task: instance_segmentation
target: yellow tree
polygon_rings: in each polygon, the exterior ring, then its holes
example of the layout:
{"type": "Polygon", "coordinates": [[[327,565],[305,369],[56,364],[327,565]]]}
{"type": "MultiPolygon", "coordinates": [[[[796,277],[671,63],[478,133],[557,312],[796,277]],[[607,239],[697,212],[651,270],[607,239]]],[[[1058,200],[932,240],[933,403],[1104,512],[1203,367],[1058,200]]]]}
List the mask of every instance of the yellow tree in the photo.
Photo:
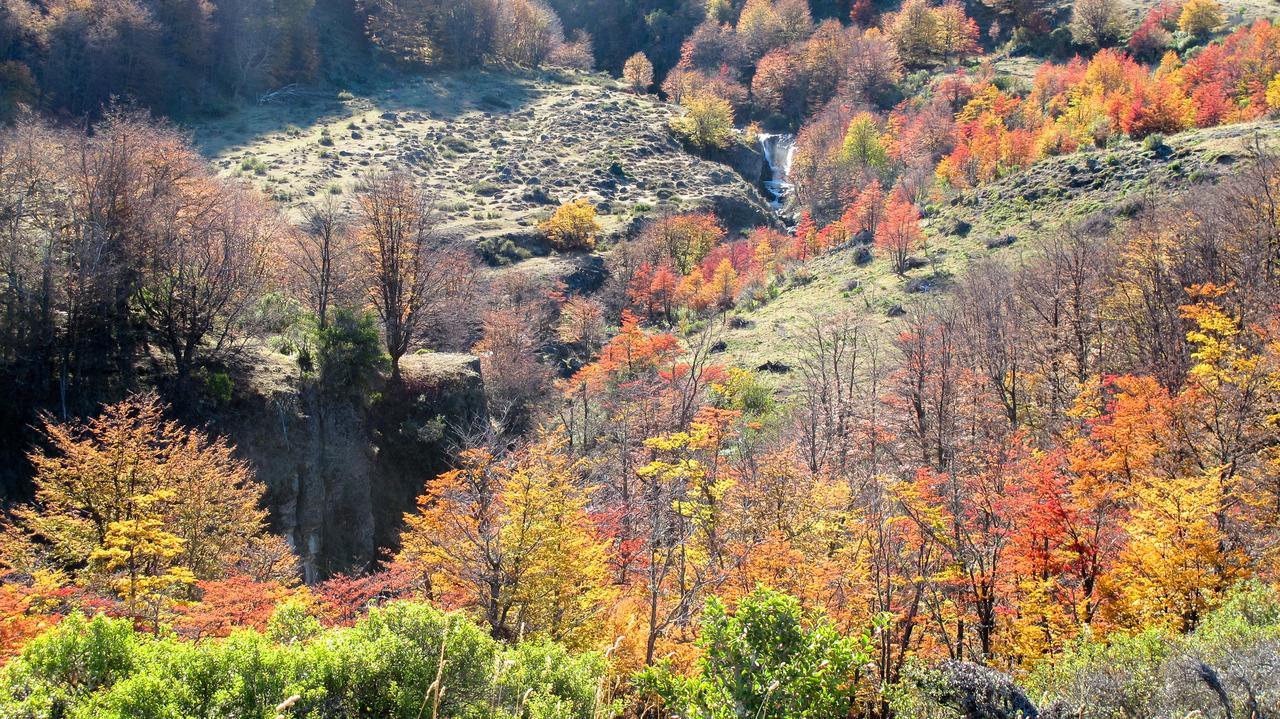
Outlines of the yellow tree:
{"type": "Polygon", "coordinates": [[[1217,287],[1203,286],[1192,288],[1202,301],[1182,308],[1182,315],[1195,324],[1187,336],[1192,348],[1193,365],[1188,374],[1188,386],[1179,401],[1179,428],[1186,439],[1197,466],[1215,479],[1220,505],[1217,517],[1218,528],[1238,547],[1252,552],[1259,547],[1250,547],[1257,535],[1267,535],[1274,521],[1276,502],[1275,482],[1264,456],[1280,444],[1274,425],[1280,414],[1280,345],[1263,330],[1243,327],[1240,320],[1228,314],[1213,300],[1224,292],[1217,287]]]}
{"type": "Polygon", "coordinates": [[[1221,7],[1216,0],[1189,0],[1182,8],[1178,21],[1179,29],[1193,36],[1199,36],[1208,35],[1222,25],[1225,20],[1221,7]]]}
{"type": "Polygon", "coordinates": [[[551,217],[540,226],[553,248],[560,251],[593,250],[597,238],[601,228],[596,218],[597,210],[590,200],[584,197],[558,207],[551,217]]]}
{"type": "Polygon", "coordinates": [[[729,259],[725,258],[717,265],[710,282],[706,288],[710,302],[721,309],[729,309],[734,306],[737,294],[738,276],[729,259]]]}
{"type": "Polygon", "coordinates": [[[684,100],[685,114],[675,118],[671,122],[672,128],[693,147],[702,150],[717,150],[729,148],[733,142],[733,130],[734,112],[732,106],[728,101],[706,92],[702,92],[684,100]]]}
{"type": "Polygon", "coordinates": [[[520,626],[578,649],[593,647],[599,641],[602,614],[616,594],[608,579],[608,554],[587,511],[590,489],[584,485],[581,462],[570,460],[562,435],[547,434],[528,448],[510,474],[499,501],[506,511],[500,536],[513,557],[525,567],[513,591],[520,626]]]}
{"type": "Polygon", "coordinates": [[[1213,519],[1218,507],[1213,476],[1186,475],[1173,478],[1145,475],[1132,487],[1130,516],[1124,525],[1129,540],[1107,582],[1119,601],[1115,614],[1116,623],[1130,628],[1165,625],[1181,630],[1190,630],[1237,576],[1229,569],[1234,562],[1223,553],[1221,537],[1213,519]]]}
{"type": "Polygon", "coordinates": [[[407,516],[399,560],[420,572],[427,581],[433,599],[447,605],[478,612],[496,637],[512,638],[522,633],[549,637],[579,647],[591,646],[599,634],[600,618],[614,594],[607,580],[607,554],[587,511],[590,489],[584,482],[582,465],[569,459],[562,435],[546,434],[501,460],[485,447],[463,451],[459,468],[438,477],[419,500],[419,513],[407,516]]]}
{"type": "Polygon", "coordinates": [[[646,575],[642,589],[646,616],[645,665],[653,662],[659,641],[671,627],[691,628],[696,603],[703,589],[718,582],[725,572],[724,535],[724,499],[734,480],[720,458],[737,413],[723,410],[703,410],[686,431],[667,433],[646,440],[645,445],[652,453],[653,460],[636,470],[643,496],[640,522],[645,532],[646,575]]]}
{"type": "Polygon", "coordinates": [[[230,446],[164,418],[164,408],[155,396],[145,394],[105,407],[101,415],[85,423],[60,424],[46,417],[42,425],[50,451],[33,452],[35,503],[16,510],[9,534],[25,540],[8,546],[37,550],[8,552],[5,561],[16,569],[33,570],[32,562],[72,572],[82,584],[112,589],[134,609],[155,613],[164,598],[182,594],[197,579],[216,579],[251,566],[275,567],[278,576],[289,573],[288,550],[281,539],[264,534],[266,513],[260,506],[264,490],[243,462],[234,458],[230,446]]]}

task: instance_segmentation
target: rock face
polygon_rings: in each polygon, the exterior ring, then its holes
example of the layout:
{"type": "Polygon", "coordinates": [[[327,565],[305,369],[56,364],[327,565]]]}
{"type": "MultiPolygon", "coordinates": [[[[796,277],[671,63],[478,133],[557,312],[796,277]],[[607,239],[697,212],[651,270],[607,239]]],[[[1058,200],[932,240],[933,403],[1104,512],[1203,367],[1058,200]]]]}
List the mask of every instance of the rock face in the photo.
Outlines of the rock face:
{"type": "Polygon", "coordinates": [[[283,361],[260,363],[247,393],[217,423],[267,487],[271,527],[288,539],[301,559],[305,582],[316,582],[336,572],[359,570],[375,559],[380,548],[394,545],[404,513],[412,510],[427,481],[446,468],[449,441],[458,428],[467,427],[485,415],[485,401],[478,359],[468,355],[429,354],[407,357],[402,361],[403,387],[384,387],[377,402],[365,408],[347,399],[328,397],[306,382],[283,361]],[[268,382],[257,374],[275,372],[268,382]]]}

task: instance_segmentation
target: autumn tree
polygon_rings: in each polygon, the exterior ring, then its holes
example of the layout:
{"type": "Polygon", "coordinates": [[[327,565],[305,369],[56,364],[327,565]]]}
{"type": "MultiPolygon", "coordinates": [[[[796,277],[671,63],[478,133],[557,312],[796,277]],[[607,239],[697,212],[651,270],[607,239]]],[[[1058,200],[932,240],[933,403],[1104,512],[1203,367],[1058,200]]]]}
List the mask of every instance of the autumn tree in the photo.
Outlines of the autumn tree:
{"type": "Polygon", "coordinates": [[[1194,36],[1201,37],[1210,34],[1222,25],[1225,20],[1221,7],[1215,0],[1189,0],[1183,6],[1178,19],[1178,26],[1182,31],[1194,36]]]}
{"type": "Polygon", "coordinates": [[[596,218],[596,206],[587,198],[583,197],[571,202],[560,205],[548,220],[539,226],[553,248],[563,252],[594,249],[595,243],[601,228],[596,218]]]}
{"type": "Polygon", "coordinates": [[[937,34],[937,16],[926,0],[906,0],[898,11],[888,16],[884,21],[887,32],[896,45],[898,56],[908,65],[921,66],[931,61],[934,50],[934,41],[937,34]]]}
{"type": "Polygon", "coordinates": [[[495,24],[495,52],[500,58],[520,66],[535,67],[545,62],[563,41],[563,31],[559,17],[548,5],[540,0],[511,0],[499,4],[495,24]]]}
{"type": "Polygon", "coordinates": [[[727,234],[713,213],[686,213],[660,218],[647,225],[643,230],[639,240],[652,262],[660,265],[671,264],[683,277],[699,265],[714,247],[724,241],[727,234]]]}
{"type": "Polygon", "coordinates": [[[374,45],[397,61],[419,66],[468,66],[478,64],[494,46],[499,16],[499,3],[489,0],[411,0],[407,2],[384,0],[362,0],[359,4],[366,18],[366,32],[374,45]]]}
{"type": "Polygon", "coordinates": [[[597,301],[579,296],[574,296],[565,302],[561,309],[561,314],[556,327],[556,332],[561,341],[579,348],[588,356],[594,355],[605,339],[604,309],[597,301]]]}
{"type": "Polygon", "coordinates": [[[936,26],[933,48],[935,53],[940,56],[943,63],[947,64],[981,53],[978,43],[979,33],[977,25],[974,20],[968,17],[963,4],[954,0],[949,0],[935,10],[936,26]]]}
{"type": "MultiPolygon", "coordinates": [[[[283,541],[264,532],[266,512],[260,508],[264,490],[243,461],[234,458],[231,446],[163,418],[164,408],[154,396],[139,396],[104,408],[102,415],[83,423],[60,424],[46,417],[42,427],[51,450],[30,455],[35,469],[35,504],[17,509],[11,531],[21,531],[35,543],[43,564],[76,573],[84,583],[115,593],[135,615],[155,621],[171,599],[187,596],[195,581],[219,579],[234,573],[245,573],[268,557],[289,556],[283,541]]],[[[289,564],[272,559],[266,563],[285,574],[266,575],[263,579],[290,576],[289,564]]],[[[19,558],[5,557],[11,565],[19,558]]]]}
{"type": "Polygon", "coordinates": [[[482,338],[472,351],[480,357],[489,411],[502,428],[512,431],[518,431],[528,426],[535,408],[549,386],[549,370],[539,362],[538,351],[541,343],[540,330],[542,324],[529,307],[512,306],[495,308],[486,313],[482,322],[482,338]]]}
{"type": "Polygon", "coordinates": [[[921,245],[924,239],[918,225],[919,213],[914,204],[897,190],[890,194],[885,206],[883,219],[876,228],[875,245],[888,253],[893,262],[895,271],[900,275],[905,274],[911,252],[921,245]]]}
{"type": "Polygon", "coordinates": [[[654,80],[654,71],[653,64],[644,53],[638,52],[630,57],[623,66],[623,79],[632,90],[638,94],[646,93],[652,85],[654,80]]]}
{"type": "Polygon", "coordinates": [[[1121,6],[1112,0],[1075,0],[1072,6],[1071,29],[1073,38],[1078,44],[1096,47],[1109,47],[1120,40],[1124,32],[1125,18],[1121,6]]]}
{"type": "Polygon", "coordinates": [[[158,233],[138,301],[157,344],[166,350],[175,365],[179,386],[183,388],[200,360],[217,359],[235,338],[236,328],[262,289],[266,277],[269,248],[284,234],[277,218],[257,198],[219,182],[204,183],[191,183],[172,209],[173,220],[157,228],[158,233]]]}
{"type": "Polygon", "coordinates": [[[770,51],[785,44],[784,31],[782,20],[772,0],[748,0],[739,15],[735,30],[739,41],[748,61],[756,61],[770,51]]]}
{"type": "Polygon", "coordinates": [[[382,322],[385,346],[392,362],[392,379],[400,381],[400,358],[422,340],[433,322],[440,321],[449,308],[457,310],[465,306],[472,278],[472,260],[463,253],[438,246],[435,231],[435,216],[429,199],[405,174],[382,174],[365,179],[357,189],[362,255],[370,281],[369,298],[382,322]]]}
{"type": "Polygon", "coordinates": [[[589,644],[596,618],[609,599],[610,589],[605,581],[605,553],[586,512],[589,490],[582,484],[581,467],[563,453],[563,440],[548,434],[510,458],[499,458],[483,447],[464,451],[459,468],[437,478],[419,500],[419,513],[407,516],[399,559],[423,575],[438,602],[477,612],[496,637],[515,637],[522,631],[580,645],[589,644]]]}
{"type": "Polygon", "coordinates": [[[726,149],[733,141],[732,133],[734,116],[733,108],[728,101],[709,94],[700,94],[682,101],[685,108],[684,114],[672,120],[672,126],[675,131],[694,147],[703,150],[713,150],[726,149]]]}
{"type": "Polygon", "coordinates": [[[805,84],[796,55],[785,48],[780,48],[765,55],[758,63],[751,84],[752,102],[761,115],[780,114],[786,117],[799,117],[805,109],[805,84]]]}

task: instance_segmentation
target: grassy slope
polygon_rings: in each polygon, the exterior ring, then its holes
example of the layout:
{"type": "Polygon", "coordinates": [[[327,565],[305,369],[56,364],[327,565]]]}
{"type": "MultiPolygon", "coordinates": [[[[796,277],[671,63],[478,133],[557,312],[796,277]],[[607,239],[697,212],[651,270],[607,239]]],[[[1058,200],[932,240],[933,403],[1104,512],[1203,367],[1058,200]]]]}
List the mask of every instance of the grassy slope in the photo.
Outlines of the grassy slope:
{"type": "MultiPolygon", "coordinates": [[[[357,94],[329,92],[288,97],[279,102],[245,108],[234,115],[193,127],[196,142],[223,173],[242,177],[293,209],[330,192],[349,205],[352,186],[368,172],[390,169],[412,172],[432,194],[445,219],[445,231],[466,242],[499,236],[539,251],[536,225],[558,203],[585,196],[599,204],[606,232],[622,231],[639,215],[665,210],[734,204],[748,216],[768,214],[756,190],[726,166],[684,153],[666,128],[675,108],[652,98],[632,96],[606,76],[473,71],[384,80],[357,94]]],[[[521,265],[536,272],[540,265],[556,264],[561,258],[539,258],[521,265]]]]}
{"type": "MultiPolygon", "coordinates": [[[[864,316],[867,325],[887,335],[902,323],[888,315],[891,307],[907,308],[938,298],[970,262],[989,256],[1012,263],[1034,251],[1034,239],[1062,224],[1100,212],[1124,212],[1143,200],[1158,202],[1169,195],[1221,176],[1237,163],[1246,161],[1255,135],[1270,149],[1280,143],[1280,121],[1268,121],[1191,131],[1168,139],[1170,152],[1158,153],[1146,150],[1141,143],[1126,142],[1116,147],[1048,159],[999,181],[961,194],[922,223],[928,240],[927,250],[916,255],[929,258],[931,265],[910,271],[904,279],[893,273],[889,260],[879,257],[861,267],[854,263],[855,249],[838,250],[811,263],[812,283],[788,288],[765,306],[739,314],[750,326],[724,331],[726,361],[753,368],[770,361],[791,365],[795,360],[795,343],[787,340],[802,331],[806,317],[850,310],[864,316]],[[1006,247],[989,249],[988,241],[1011,235],[1018,238],[1006,247]],[[907,292],[909,280],[925,281],[926,290],[907,292]],[[954,233],[958,221],[972,226],[965,235],[954,233]]],[[[786,375],[774,376],[779,386],[787,385],[786,375]]]]}

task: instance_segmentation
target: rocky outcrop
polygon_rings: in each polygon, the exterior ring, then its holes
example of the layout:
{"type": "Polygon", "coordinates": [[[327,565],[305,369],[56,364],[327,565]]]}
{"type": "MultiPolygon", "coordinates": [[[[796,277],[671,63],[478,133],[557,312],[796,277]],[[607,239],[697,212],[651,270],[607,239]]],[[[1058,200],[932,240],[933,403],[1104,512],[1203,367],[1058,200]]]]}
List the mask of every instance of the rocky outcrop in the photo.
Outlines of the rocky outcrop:
{"type": "Polygon", "coordinates": [[[290,542],[301,560],[305,581],[314,582],[340,571],[360,570],[374,560],[382,548],[394,545],[404,513],[410,511],[429,479],[446,468],[452,438],[485,415],[484,394],[478,359],[468,355],[429,354],[406,357],[402,362],[403,385],[382,387],[377,401],[365,407],[347,398],[328,397],[292,368],[288,358],[265,354],[228,411],[221,413],[216,428],[227,435],[266,486],[272,527],[290,542]]]}

